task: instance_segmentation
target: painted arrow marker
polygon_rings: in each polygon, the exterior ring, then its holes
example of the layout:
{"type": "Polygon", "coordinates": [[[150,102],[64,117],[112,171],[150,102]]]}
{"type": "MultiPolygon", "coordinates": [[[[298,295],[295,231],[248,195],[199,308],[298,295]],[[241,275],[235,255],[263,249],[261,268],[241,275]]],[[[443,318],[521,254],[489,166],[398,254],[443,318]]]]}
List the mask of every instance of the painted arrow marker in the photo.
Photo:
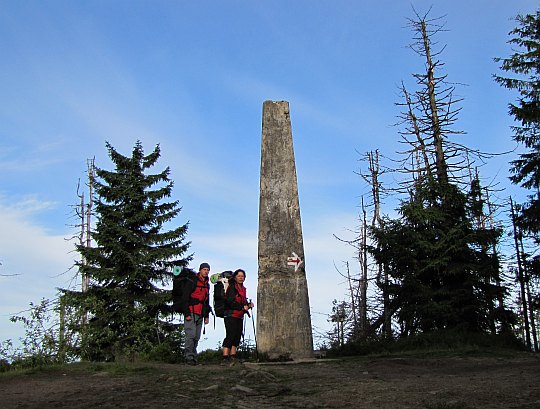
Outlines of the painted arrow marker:
{"type": "Polygon", "coordinates": [[[287,260],[287,264],[295,267],[295,272],[296,272],[302,263],[302,261],[300,257],[294,252],[292,252],[293,257],[288,257],[287,260]]]}

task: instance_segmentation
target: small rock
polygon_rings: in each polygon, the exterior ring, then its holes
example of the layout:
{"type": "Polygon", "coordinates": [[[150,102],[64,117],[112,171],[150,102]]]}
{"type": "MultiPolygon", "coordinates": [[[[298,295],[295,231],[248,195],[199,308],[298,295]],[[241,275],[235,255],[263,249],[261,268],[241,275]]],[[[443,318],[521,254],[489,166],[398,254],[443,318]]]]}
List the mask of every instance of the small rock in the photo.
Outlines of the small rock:
{"type": "Polygon", "coordinates": [[[237,384],[231,389],[234,391],[238,391],[250,394],[255,394],[256,392],[252,389],[248,387],[241,385],[237,384]]]}

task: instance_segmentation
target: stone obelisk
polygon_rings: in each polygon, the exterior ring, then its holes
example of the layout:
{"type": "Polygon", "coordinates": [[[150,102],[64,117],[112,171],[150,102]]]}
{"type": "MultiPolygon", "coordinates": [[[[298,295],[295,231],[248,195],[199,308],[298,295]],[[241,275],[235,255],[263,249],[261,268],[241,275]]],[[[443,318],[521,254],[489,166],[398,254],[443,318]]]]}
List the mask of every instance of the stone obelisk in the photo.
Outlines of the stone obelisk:
{"type": "Polygon", "coordinates": [[[260,353],[267,354],[270,359],[287,358],[297,359],[311,357],[313,353],[313,344],[309,301],[304,259],[304,252],[295,163],[288,101],[264,101],[263,106],[261,160],[258,251],[257,330],[257,348],[260,353]]]}

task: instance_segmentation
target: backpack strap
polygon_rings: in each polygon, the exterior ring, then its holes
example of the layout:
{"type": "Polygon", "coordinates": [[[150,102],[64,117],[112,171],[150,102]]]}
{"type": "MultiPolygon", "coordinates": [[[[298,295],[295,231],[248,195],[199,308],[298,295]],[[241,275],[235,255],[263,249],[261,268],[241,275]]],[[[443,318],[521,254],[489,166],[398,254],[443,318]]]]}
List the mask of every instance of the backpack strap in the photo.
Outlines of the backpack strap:
{"type": "Polygon", "coordinates": [[[238,294],[238,290],[236,288],[236,282],[232,281],[229,285],[226,292],[225,296],[227,304],[230,308],[228,309],[233,310],[242,310],[244,309],[244,305],[236,301],[236,298],[238,294]]]}

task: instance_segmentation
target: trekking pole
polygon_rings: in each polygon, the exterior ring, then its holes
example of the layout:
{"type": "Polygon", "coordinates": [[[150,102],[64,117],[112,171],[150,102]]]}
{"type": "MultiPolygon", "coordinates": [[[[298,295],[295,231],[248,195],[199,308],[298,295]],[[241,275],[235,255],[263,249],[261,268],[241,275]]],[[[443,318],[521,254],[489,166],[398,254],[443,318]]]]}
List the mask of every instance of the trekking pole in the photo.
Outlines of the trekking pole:
{"type": "Polygon", "coordinates": [[[256,334],[255,325],[253,315],[252,313],[252,320],[253,330],[255,345],[255,352],[257,363],[259,359],[258,353],[258,350],[256,334]]]}
{"type": "Polygon", "coordinates": [[[242,337],[242,341],[245,341],[245,337],[246,321],[244,317],[243,319],[243,324],[242,337]]]}
{"type": "MultiPolygon", "coordinates": [[[[253,327],[253,331],[255,344],[255,349],[256,359],[258,362],[259,357],[258,356],[258,349],[257,342],[255,324],[254,319],[254,315],[252,312],[251,317],[253,327]]],[[[252,301],[250,300],[249,302],[251,303],[252,301]]]]}

